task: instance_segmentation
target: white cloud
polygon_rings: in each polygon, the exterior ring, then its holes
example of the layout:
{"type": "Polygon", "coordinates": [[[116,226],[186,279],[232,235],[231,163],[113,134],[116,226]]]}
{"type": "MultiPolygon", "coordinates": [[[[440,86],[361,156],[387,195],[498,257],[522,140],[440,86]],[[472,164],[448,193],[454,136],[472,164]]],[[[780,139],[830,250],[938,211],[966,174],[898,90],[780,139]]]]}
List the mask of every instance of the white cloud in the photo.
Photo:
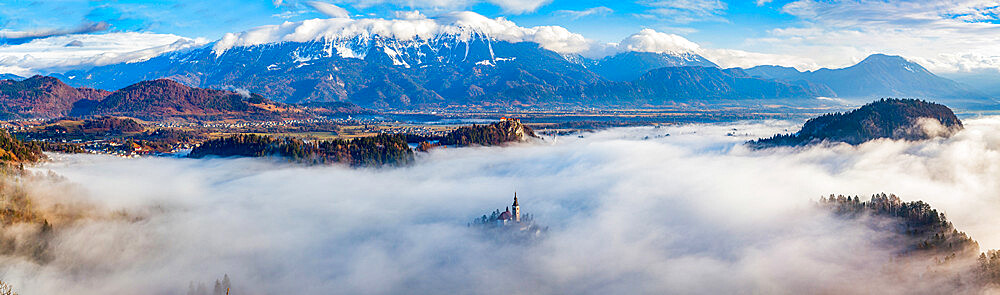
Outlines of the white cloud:
{"type": "Polygon", "coordinates": [[[604,15],[609,14],[614,12],[613,10],[607,7],[603,6],[597,6],[599,7],[594,7],[583,10],[561,10],[555,11],[556,14],[568,16],[572,19],[577,19],[588,16],[595,15],[604,15]]]}
{"type": "Polygon", "coordinates": [[[528,41],[538,43],[544,48],[562,53],[579,53],[589,50],[593,42],[578,34],[570,32],[564,28],[556,26],[521,27],[503,17],[492,19],[473,12],[451,12],[432,18],[396,19],[315,19],[298,22],[286,22],[280,25],[263,26],[244,32],[227,34],[214,45],[213,49],[218,55],[235,46],[246,46],[287,41],[302,42],[325,39],[330,40],[346,39],[361,35],[377,35],[396,38],[402,41],[426,40],[442,34],[453,34],[465,39],[470,38],[474,32],[484,33],[499,40],[514,42],[528,41]]]}
{"type": "Polygon", "coordinates": [[[306,4],[316,10],[330,17],[335,18],[350,18],[350,14],[344,9],[340,7],[333,4],[319,1],[307,1],[306,4]]]}
{"type": "Polygon", "coordinates": [[[414,10],[415,11],[398,11],[394,12],[395,17],[399,19],[413,20],[418,19],[427,19],[426,15],[425,15],[418,11],[414,10]]]}
{"type": "Polygon", "coordinates": [[[183,293],[190,281],[210,282],[227,273],[233,280],[235,294],[387,294],[414,293],[551,294],[797,293],[807,289],[820,293],[856,293],[915,294],[944,286],[924,263],[899,268],[883,233],[825,214],[811,203],[829,193],[868,195],[884,191],[898,194],[906,200],[924,200],[938,208],[986,249],[1000,247],[997,230],[1000,189],[1000,119],[994,117],[966,121],[968,129],[951,138],[920,142],[878,141],[863,145],[751,151],[739,146],[744,140],[796,128],[788,121],[612,129],[510,147],[442,149],[421,156],[413,167],[393,169],[353,169],[342,167],[306,167],[262,160],[238,159],[197,160],[162,158],[127,159],[89,155],[62,156],[33,170],[52,170],[66,180],[37,183],[26,180],[41,203],[68,202],[93,206],[90,218],[57,226],[50,249],[53,260],[43,266],[12,256],[2,256],[4,280],[22,294],[56,294],[68,289],[78,294],[183,293]],[[525,245],[496,242],[465,225],[472,218],[509,204],[513,188],[517,189],[522,209],[550,228],[545,240],[525,245]],[[751,136],[726,136],[734,128],[751,136]]]}
{"type": "Polygon", "coordinates": [[[550,3],[552,0],[445,0],[341,0],[336,3],[353,6],[360,9],[364,9],[378,5],[388,5],[404,9],[420,9],[435,12],[445,12],[466,9],[483,2],[489,3],[501,8],[504,13],[513,14],[522,14],[536,11],[537,9],[550,3]]]}
{"type": "Polygon", "coordinates": [[[98,32],[108,30],[111,26],[106,22],[99,22],[95,23],[84,23],[75,28],[42,30],[20,31],[15,31],[4,29],[0,29],[0,44],[8,44],[12,43],[19,44],[33,40],[50,37],[77,34],[82,34],[98,32]]]}
{"type": "Polygon", "coordinates": [[[128,33],[81,34],[64,35],[33,40],[27,43],[16,45],[0,46],[0,68],[22,76],[62,71],[67,69],[143,60],[167,52],[186,49],[204,45],[208,41],[201,39],[191,39],[169,34],[126,32],[128,33]],[[76,46],[68,47],[64,45],[74,41],[79,41],[84,46],[76,46]]]}
{"type": "Polygon", "coordinates": [[[638,33],[628,36],[618,44],[619,51],[657,52],[658,53],[690,53],[699,52],[700,46],[679,35],[662,33],[651,29],[643,29],[638,33]]]}
{"type": "Polygon", "coordinates": [[[540,7],[548,4],[553,0],[486,0],[493,4],[498,6],[506,12],[514,14],[521,14],[536,11],[540,7]]]}
{"type": "Polygon", "coordinates": [[[734,67],[747,68],[760,65],[774,65],[792,67],[802,71],[811,70],[815,70],[821,67],[811,58],[780,54],[771,54],[730,49],[705,49],[699,52],[701,55],[724,68],[730,68],[734,67]]]}
{"type": "Polygon", "coordinates": [[[949,1],[826,1],[801,0],[789,3],[781,7],[783,12],[797,17],[802,21],[800,25],[772,29],[767,37],[749,39],[743,49],[796,56],[815,59],[818,64],[829,67],[849,65],[873,53],[885,53],[905,56],[936,72],[973,71],[977,69],[998,69],[1000,65],[997,61],[1000,57],[994,45],[1000,43],[1000,24],[995,24],[997,6],[995,1],[967,0],[949,1]]]}
{"type": "Polygon", "coordinates": [[[559,26],[521,27],[504,18],[488,18],[474,12],[452,12],[429,18],[418,12],[405,12],[395,15],[401,19],[315,19],[298,22],[286,22],[280,25],[263,26],[244,32],[227,34],[215,44],[213,49],[217,54],[221,54],[230,48],[238,46],[248,46],[286,41],[303,42],[318,40],[341,40],[366,35],[377,35],[395,38],[405,42],[432,39],[443,34],[453,34],[465,39],[471,37],[473,32],[483,33],[498,40],[513,42],[534,42],[547,49],[564,54],[580,54],[587,57],[598,58],[619,52],[633,51],[669,53],[698,53],[702,50],[698,45],[679,35],[662,33],[651,29],[645,29],[624,39],[618,43],[607,44],[588,39],[559,26]]]}
{"type": "Polygon", "coordinates": [[[774,0],[757,0],[756,2],[757,6],[763,6],[773,1],[774,0]]]}
{"type": "Polygon", "coordinates": [[[686,23],[702,21],[726,21],[722,16],[727,8],[727,4],[719,0],[643,0],[638,3],[652,8],[645,12],[646,15],[654,15],[664,20],[679,23],[686,23]]]}

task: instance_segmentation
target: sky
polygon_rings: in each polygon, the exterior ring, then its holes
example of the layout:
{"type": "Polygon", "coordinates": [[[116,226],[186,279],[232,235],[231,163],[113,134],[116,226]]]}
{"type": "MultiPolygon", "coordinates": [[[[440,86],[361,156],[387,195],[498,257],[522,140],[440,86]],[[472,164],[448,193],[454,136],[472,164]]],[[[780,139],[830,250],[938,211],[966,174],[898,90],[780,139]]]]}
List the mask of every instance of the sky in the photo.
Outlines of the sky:
{"type": "Polygon", "coordinates": [[[747,67],[762,64],[793,66],[802,70],[850,66],[873,52],[900,55],[917,62],[937,73],[996,73],[1000,67],[1000,2],[981,0],[924,0],[912,1],[884,0],[752,0],[748,1],[688,0],[581,1],[575,0],[496,0],[474,1],[444,0],[273,0],[251,1],[223,0],[208,1],[186,0],[147,1],[79,1],[75,0],[33,1],[12,0],[0,3],[0,63],[0,72],[27,73],[35,72],[54,61],[43,56],[48,53],[52,59],[64,56],[101,56],[80,61],[68,67],[83,66],[140,58],[165,51],[203,45],[221,38],[226,34],[250,30],[256,27],[329,17],[395,19],[417,11],[430,18],[459,11],[472,11],[491,19],[502,18],[522,27],[559,26],[596,43],[616,43],[646,29],[673,36],[679,36],[698,45],[696,52],[725,67],[747,67]],[[49,36],[71,37],[54,41],[49,36]],[[86,48],[96,43],[100,49],[86,48]],[[147,50],[140,54],[129,54],[138,50],[147,50]]]}

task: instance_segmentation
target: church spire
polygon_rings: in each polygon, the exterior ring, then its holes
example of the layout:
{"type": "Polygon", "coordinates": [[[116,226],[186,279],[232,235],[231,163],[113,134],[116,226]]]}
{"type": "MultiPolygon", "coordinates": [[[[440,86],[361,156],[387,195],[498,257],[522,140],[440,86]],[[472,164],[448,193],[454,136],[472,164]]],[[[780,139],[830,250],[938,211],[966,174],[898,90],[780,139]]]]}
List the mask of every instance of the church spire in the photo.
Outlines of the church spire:
{"type": "Polygon", "coordinates": [[[514,196],[514,201],[512,206],[514,211],[513,212],[515,222],[520,222],[521,220],[521,215],[520,211],[517,197],[515,191],[514,196]]]}

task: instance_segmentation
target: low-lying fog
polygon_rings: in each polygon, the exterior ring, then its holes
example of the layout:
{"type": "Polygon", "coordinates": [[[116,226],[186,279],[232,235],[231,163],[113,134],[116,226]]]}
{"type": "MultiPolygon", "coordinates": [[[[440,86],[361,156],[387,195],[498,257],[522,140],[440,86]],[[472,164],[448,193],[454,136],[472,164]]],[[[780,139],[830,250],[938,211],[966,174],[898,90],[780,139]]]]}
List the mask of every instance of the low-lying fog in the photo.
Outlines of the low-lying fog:
{"type": "Polygon", "coordinates": [[[22,294],[186,294],[190,283],[211,283],[227,274],[233,281],[233,294],[501,294],[773,293],[904,292],[919,282],[916,274],[889,274],[879,265],[889,259],[892,246],[876,244],[878,232],[833,219],[814,204],[821,197],[832,193],[868,196],[880,192],[895,193],[905,200],[922,200],[947,213],[957,228],[979,241],[983,249],[1000,248],[1000,191],[1000,117],[966,120],[967,129],[953,137],[916,143],[879,141],[863,145],[751,151],[739,145],[746,140],[798,129],[789,122],[755,122],[724,125],[625,128],[556,138],[503,148],[447,148],[420,155],[416,164],[405,168],[369,169],[305,166],[255,159],[223,159],[121,158],[87,155],[55,155],[55,161],[32,169],[61,175],[70,185],[37,184],[39,202],[74,202],[98,212],[117,212],[134,218],[91,218],[63,226],[49,246],[53,259],[42,266],[18,257],[2,258],[0,277],[22,294]],[[503,243],[484,237],[466,224],[474,218],[509,205],[516,189],[523,212],[534,214],[536,222],[549,227],[547,237],[534,244],[503,243]]]}

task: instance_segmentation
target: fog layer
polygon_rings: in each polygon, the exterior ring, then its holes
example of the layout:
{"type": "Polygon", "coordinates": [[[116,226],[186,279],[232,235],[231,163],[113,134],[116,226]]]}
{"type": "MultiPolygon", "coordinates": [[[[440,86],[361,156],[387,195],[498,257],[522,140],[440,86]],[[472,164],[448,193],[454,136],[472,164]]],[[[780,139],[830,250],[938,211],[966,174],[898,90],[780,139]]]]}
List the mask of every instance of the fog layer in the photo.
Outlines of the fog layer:
{"type": "Polygon", "coordinates": [[[814,204],[818,198],[832,193],[868,195],[891,191],[904,199],[928,201],[986,248],[1000,248],[1000,235],[990,227],[1000,221],[1000,118],[966,120],[966,129],[951,138],[919,142],[877,141],[855,147],[842,145],[752,151],[741,146],[742,141],[796,129],[791,123],[774,121],[717,125],[623,128],[506,147],[439,149],[419,156],[416,165],[403,168],[371,169],[298,165],[263,159],[189,159],[155,158],[128,159],[88,155],[54,155],[55,161],[32,169],[59,175],[64,179],[28,184],[41,203],[73,203],[96,216],[58,224],[49,249],[53,260],[42,264],[18,257],[3,257],[0,276],[22,294],[185,294],[189,283],[211,281],[229,274],[236,294],[505,294],[768,293],[906,293],[928,282],[919,280],[919,270],[887,270],[885,264],[897,246],[880,244],[882,233],[829,216],[814,204]],[[507,243],[486,237],[466,224],[474,218],[509,205],[516,189],[522,210],[550,229],[544,238],[533,244],[507,243]]]}

